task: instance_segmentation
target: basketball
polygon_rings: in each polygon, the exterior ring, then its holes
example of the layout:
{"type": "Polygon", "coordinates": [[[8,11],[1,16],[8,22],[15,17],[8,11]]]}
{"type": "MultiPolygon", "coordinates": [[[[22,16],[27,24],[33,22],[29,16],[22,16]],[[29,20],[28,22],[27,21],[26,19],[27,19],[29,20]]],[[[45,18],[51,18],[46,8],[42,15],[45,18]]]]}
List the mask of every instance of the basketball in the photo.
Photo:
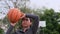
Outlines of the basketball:
{"type": "Polygon", "coordinates": [[[19,21],[18,20],[25,14],[23,13],[18,9],[16,8],[12,8],[14,9],[10,9],[8,13],[8,18],[11,23],[15,23],[19,21]]]}

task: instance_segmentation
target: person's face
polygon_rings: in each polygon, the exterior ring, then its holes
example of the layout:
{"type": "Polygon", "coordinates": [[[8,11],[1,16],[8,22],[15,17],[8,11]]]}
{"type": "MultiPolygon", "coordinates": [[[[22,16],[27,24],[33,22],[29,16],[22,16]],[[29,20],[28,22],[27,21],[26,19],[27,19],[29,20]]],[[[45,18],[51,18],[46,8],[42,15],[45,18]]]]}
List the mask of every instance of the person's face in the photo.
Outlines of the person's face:
{"type": "Polygon", "coordinates": [[[32,23],[31,23],[29,18],[24,18],[26,19],[23,19],[22,23],[22,27],[30,27],[32,23]]]}

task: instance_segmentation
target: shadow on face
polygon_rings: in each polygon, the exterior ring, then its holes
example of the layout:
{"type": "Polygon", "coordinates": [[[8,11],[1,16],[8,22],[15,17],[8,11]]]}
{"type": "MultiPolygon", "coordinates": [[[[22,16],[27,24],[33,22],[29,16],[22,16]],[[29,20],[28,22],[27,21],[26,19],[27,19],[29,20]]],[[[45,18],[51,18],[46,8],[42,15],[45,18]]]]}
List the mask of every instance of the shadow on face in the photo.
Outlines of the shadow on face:
{"type": "Polygon", "coordinates": [[[22,20],[22,27],[30,27],[32,23],[31,22],[29,18],[25,18],[23,19],[22,20]]]}

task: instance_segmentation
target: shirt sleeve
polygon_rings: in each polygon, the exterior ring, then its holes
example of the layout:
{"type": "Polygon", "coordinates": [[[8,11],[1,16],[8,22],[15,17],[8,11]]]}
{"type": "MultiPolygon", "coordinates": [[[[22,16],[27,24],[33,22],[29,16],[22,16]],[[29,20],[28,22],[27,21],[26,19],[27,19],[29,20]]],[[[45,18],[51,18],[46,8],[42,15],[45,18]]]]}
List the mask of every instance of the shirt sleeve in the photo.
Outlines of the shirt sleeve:
{"type": "Polygon", "coordinates": [[[34,21],[31,28],[32,28],[33,34],[36,34],[38,28],[39,20],[38,16],[30,14],[26,14],[26,17],[32,18],[34,21]]]}
{"type": "Polygon", "coordinates": [[[13,27],[11,24],[9,28],[6,33],[7,34],[11,34],[12,31],[14,27],[13,27]]]}

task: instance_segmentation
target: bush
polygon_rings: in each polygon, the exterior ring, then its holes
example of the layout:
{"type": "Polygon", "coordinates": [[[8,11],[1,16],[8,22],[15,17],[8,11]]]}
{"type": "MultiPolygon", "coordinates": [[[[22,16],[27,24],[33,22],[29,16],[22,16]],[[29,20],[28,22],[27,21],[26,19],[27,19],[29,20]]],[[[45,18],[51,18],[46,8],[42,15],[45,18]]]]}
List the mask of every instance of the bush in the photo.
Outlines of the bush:
{"type": "Polygon", "coordinates": [[[4,32],[4,31],[1,27],[0,29],[0,34],[3,34],[4,32]]]}

